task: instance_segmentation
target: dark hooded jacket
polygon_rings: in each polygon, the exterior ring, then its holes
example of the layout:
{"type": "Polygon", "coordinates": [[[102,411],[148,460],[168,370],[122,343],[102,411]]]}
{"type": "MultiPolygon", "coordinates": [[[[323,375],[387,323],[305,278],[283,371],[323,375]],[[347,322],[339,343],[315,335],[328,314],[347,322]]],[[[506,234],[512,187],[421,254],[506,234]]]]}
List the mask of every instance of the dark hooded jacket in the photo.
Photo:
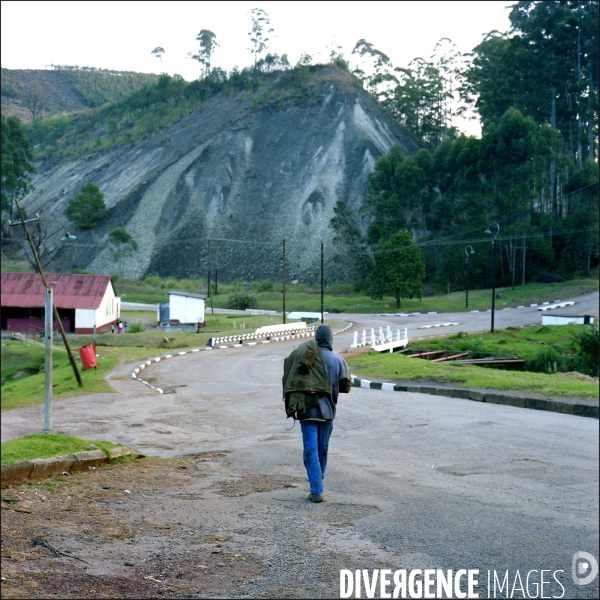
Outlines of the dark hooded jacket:
{"type": "Polygon", "coordinates": [[[315,332],[315,340],[301,345],[286,360],[284,364],[284,395],[286,399],[286,411],[288,415],[303,420],[333,420],[335,416],[336,406],[339,393],[348,393],[352,387],[348,368],[344,360],[339,356],[333,353],[333,333],[331,327],[327,324],[321,324],[315,332]],[[299,360],[304,366],[295,368],[301,371],[307,370],[313,371],[312,376],[320,379],[319,387],[311,386],[310,394],[305,393],[300,397],[292,393],[288,396],[286,392],[286,379],[289,384],[294,378],[291,372],[294,368],[291,360],[299,360]],[[312,353],[316,345],[318,351],[313,362],[311,360],[312,353]],[[326,385],[322,374],[326,374],[326,385]]]}

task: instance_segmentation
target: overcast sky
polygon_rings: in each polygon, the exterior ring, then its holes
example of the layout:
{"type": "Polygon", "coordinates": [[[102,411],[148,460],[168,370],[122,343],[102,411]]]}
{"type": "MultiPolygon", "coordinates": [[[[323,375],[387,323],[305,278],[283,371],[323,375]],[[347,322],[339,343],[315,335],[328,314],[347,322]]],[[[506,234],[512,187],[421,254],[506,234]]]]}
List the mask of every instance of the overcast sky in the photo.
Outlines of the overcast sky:
{"type": "Polygon", "coordinates": [[[295,64],[303,52],[325,57],[332,42],[340,45],[351,66],[355,65],[351,52],[356,42],[363,38],[388,55],[395,66],[406,66],[415,57],[430,58],[437,41],[444,37],[450,38],[461,52],[470,52],[491,30],[508,31],[509,1],[453,2],[212,2],[147,1],[143,2],[56,2],[13,1],[1,1],[1,66],[10,69],[40,69],[52,64],[73,65],[144,72],[179,74],[190,81],[199,75],[199,64],[187,58],[188,53],[197,51],[196,35],[203,28],[214,32],[220,45],[213,57],[213,65],[229,70],[234,66],[244,67],[252,63],[248,33],[251,29],[250,10],[257,6],[268,12],[275,34],[271,51],[288,55],[291,64],[295,64]],[[166,49],[161,63],[151,52],[157,45],[166,49]]]}

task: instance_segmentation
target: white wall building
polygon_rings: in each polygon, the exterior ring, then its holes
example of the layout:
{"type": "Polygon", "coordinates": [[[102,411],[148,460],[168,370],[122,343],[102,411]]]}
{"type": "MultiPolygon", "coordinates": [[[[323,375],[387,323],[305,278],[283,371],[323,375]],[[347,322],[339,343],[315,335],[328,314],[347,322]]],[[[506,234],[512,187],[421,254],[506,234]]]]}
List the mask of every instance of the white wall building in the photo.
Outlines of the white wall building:
{"type": "Polygon", "coordinates": [[[169,310],[170,314],[169,319],[169,323],[190,324],[204,323],[205,315],[206,296],[202,294],[198,294],[186,292],[169,291],[169,310]]]}
{"type": "Polygon", "coordinates": [[[564,315],[548,314],[542,314],[542,325],[565,325],[574,324],[578,325],[583,324],[594,324],[594,317],[590,315],[572,315],[568,316],[564,315]]]}

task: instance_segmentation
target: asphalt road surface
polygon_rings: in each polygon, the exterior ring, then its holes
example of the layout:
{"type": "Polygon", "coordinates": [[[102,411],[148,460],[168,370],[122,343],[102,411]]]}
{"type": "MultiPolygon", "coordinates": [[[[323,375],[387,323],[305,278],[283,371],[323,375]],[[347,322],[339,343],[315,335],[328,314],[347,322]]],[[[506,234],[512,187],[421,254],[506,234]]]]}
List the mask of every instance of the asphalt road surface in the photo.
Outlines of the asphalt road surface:
{"type": "MultiPolygon", "coordinates": [[[[272,520],[270,539],[278,557],[289,553],[279,511],[292,516],[293,540],[302,534],[310,537],[311,563],[303,556],[292,556],[297,566],[296,597],[339,595],[339,569],[479,569],[479,597],[541,597],[535,587],[544,569],[544,597],[598,598],[598,577],[586,586],[575,585],[572,575],[573,554],[581,550],[598,558],[598,420],[414,393],[390,393],[354,388],[349,395],[341,395],[330,448],[324,505],[314,505],[313,517],[293,519],[295,509],[306,504],[307,484],[276,495],[282,508],[264,514],[265,526],[272,520]],[[303,568],[314,569],[314,557],[336,557],[335,567],[318,569],[321,587],[311,588],[303,568]],[[494,590],[494,571],[501,582],[507,573],[511,590],[494,590]],[[315,511],[321,507],[333,515],[326,525],[315,511]],[[335,521],[336,513],[351,514],[346,521],[335,521]],[[493,584],[488,589],[488,570],[493,584]]],[[[228,451],[229,465],[237,477],[252,475],[304,477],[300,429],[285,418],[281,396],[282,361],[298,342],[292,341],[247,347],[205,351],[166,360],[151,366],[143,376],[168,392],[161,396],[130,377],[131,366],[118,368],[111,377],[117,393],[76,398],[54,403],[55,430],[84,438],[109,439],[131,445],[148,454],[167,457],[196,452],[228,451]]],[[[467,313],[403,317],[345,316],[359,328],[386,326],[409,328],[409,338],[441,334],[441,329],[418,329],[423,325],[458,321],[445,332],[488,330],[490,313],[467,313]]],[[[42,410],[38,407],[3,413],[2,440],[40,430],[42,410]]],[[[497,312],[496,328],[542,322],[539,311],[530,307],[497,312]]],[[[591,294],[560,314],[598,314],[598,294],[591,294]]],[[[334,338],[334,350],[347,350],[353,335],[353,330],[334,338]]],[[[256,492],[256,503],[262,502],[264,494],[256,492]]],[[[276,581],[275,566],[268,581],[276,581]]],[[[264,588],[248,593],[262,595],[264,588]]]]}

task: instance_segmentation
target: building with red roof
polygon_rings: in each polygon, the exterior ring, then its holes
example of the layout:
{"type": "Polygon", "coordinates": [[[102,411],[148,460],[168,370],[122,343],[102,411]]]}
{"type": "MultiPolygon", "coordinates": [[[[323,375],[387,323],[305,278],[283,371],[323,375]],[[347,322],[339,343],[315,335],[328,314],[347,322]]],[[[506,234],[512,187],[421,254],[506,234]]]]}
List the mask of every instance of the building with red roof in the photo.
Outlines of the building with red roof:
{"type": "MultiPolygon", "coordinates": [[[[64,274],[46,273],[46,280],[53,289],[53,300],[66,331],[80,334],[93,333],[94,329],[99,333],[108,329],[118,320],[120,309],[120,298],[116,296],[115,291],[109,276],[97,275],[64,274]]],[[[44,331],[44,287],[41,277],[38,273],[3,273],[1,275],[1,328],[16,331],[44,331]]]]}

